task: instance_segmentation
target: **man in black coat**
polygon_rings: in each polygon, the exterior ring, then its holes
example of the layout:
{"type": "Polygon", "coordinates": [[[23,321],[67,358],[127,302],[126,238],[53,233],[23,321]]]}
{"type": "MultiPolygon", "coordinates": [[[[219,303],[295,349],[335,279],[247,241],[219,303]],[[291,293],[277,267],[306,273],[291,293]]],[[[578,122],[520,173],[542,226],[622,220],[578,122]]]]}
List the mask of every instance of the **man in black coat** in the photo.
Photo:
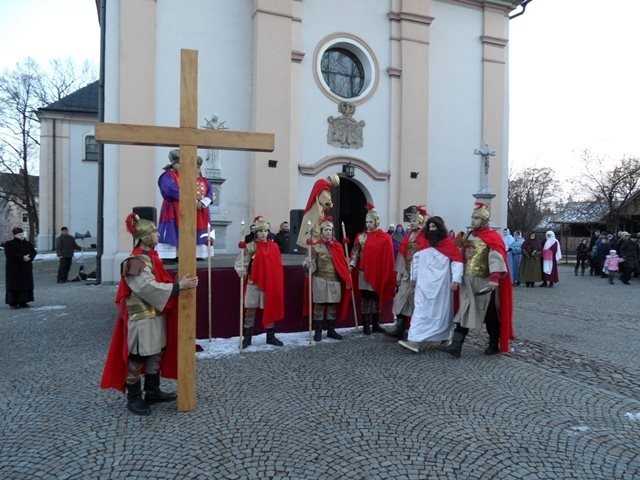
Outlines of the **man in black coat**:
{"type": "Polygon", "coordinates": [[[22,308],[29,307],[28,302],[34,301],[34,288],[32,266],[32,262],[36,255],[36,251],[32,244],[25,239],[23,228],[17,227],[12,230],[14,238],[4,243],[4,250],[6,258],[6,289],[5,302],[13,308],[22,308]]]}
{"type": "Polygon", "coordinates": [[[279,248],[281,253],[289,253],[290,230],[288,221],[283,221],[280,225],[278,233],[275,235],[274,240],[276,244],[277,244],[279,248]]]}

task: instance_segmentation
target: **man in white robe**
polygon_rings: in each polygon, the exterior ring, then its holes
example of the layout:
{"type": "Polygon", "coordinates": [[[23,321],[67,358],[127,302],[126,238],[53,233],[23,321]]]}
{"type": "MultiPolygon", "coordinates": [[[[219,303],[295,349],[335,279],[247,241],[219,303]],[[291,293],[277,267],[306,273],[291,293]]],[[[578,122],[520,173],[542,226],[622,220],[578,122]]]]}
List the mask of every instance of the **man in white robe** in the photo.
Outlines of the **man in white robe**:
{"type": "Polygon", "coordinates": [[[462,255],[455,243],[447,234],[447,230],[442,219],[438,216],[429,218],[426,224],[425,234],[429,242],[428,247],[414,254],[411,269],[411,279],[415,284],[414,308],[407,340],[400,340],[399,345],[418,353],[423,342],[445,340],[449,337],[454,313],[453,302],[453,294],[459,287],[463,273],[462,255]]]}

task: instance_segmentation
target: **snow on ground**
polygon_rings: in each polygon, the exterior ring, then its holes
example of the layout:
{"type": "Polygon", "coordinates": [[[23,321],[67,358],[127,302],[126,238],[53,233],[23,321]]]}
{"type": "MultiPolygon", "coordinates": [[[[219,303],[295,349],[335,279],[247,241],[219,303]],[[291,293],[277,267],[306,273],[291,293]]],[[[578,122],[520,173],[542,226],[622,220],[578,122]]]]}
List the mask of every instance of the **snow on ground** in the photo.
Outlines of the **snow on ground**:
{"type": "Polygon", "coordinates": [[[631,420],[634,421],[640,421],[640,412],[632,412],[634,413],[629,412],[624,414],[626,415],[625,416],[631,420]]]}
{"type": "Polygon", "coordinates": [[[32,307],[31,306],[30,311],[49,311],[65,309],[68,307],[64,305],[46,305],[44,306],[32,307]]]}
{"type": "MultiPolygon", "coordinates": [[[[276,333],[276,337],[284,343],[284,346],[279,347],[266,344],[266,334],[262,334],[252,337],[252,345],[242,351],[243,354],[248,354],[269,351],[280,351],[288,349],[305,347],[309,348],[309,334],[307,330],[306,332],[283,333],[276,333]]],[[[231,338],[215,338],[210,341],[207,339],[202,339],[195,341],[204,350],[196,354],[197,358],[214,358],[240,354],[239,348],[240,340],[238,336],[231,338]]],[[[357,336],[353,327],[349,328],[335,329],[343,336],[343,340],[326,339],[326,331],[323,331],[323,338],[321,342],[317,342],[311,341],[311,347],[318,344],[325,344],[335,342],[361,340],[367,338],[363,336],[361,326],[358,330],[357,336]]]]}
{"type": "MultiPolygon", "coordinates": [[[[42,253],[38,252],[33,262],[44,261],[57,260],[58,258],[55,252],[50,252],[42,253]]],[[[80,261],[85,258],[94,257],[96,256],[96,252],[94,251],[85,252],[77,253],[73,256],[75,261],[80,261]]]]}

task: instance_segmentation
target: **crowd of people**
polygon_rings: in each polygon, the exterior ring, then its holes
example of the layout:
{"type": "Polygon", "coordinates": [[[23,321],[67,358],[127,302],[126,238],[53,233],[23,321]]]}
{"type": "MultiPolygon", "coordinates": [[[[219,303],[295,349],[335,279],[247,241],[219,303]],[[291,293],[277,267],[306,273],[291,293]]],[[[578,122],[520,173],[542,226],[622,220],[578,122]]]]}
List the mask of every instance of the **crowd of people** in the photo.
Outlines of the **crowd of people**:
{"type": "Polygon", "coordinates": [[[539,239],[536,233],[532,232],[526,240],[523,236],[522,232],[518,230],[511,235],[509,229],[505,227],[502,237],[507,253],[509,268],[509,277],[513,286],[518,286],[524,283],[525,287],[535,287],[537,283],[541,287],[553,288],[559,280],[558,269],[558,263],[562,258],[561,246],[553,231],[546,231],[544,243],[539,239]]]}
{"type": "MultiPolygon", "coordinates": [[[[334,174],[313,184],[297,239],[291,238],[288,221],[282,222],[274,236],[270,223],[261,216],[255,217],[248,235],[238,243],[239,251],[234,267],[239,278],[242,292],[241,324],[242,332],[241,349],[252,347],[257,321],[266,335],[266,343],[280,348],[284,342],[276,337],[276,323],[284,318],[284,273],[281,256],[294,241],[307,252],[301,266],[305,274],[305,305],[301,314],[307,317],[315,342],[322,342],[324,330],[327,338],[342,340],[336,328],[337,322],[353,314],[364,335],[383,334],[396,338],[400,346],[418,354],[428,345],[459,359],[469,329],[486,329],[488,340],[484,354],[491,355],[509,351],[513,337],[513,286],[517,285],[553,287],[558,281],[558,262],[562,257],[560,244],[552,231],[546,232],[544,242],[531,233],[526,240],[520,231],[504,230],[502,235],[490,227],[490,210],[487,204],[476,202],[471,217],[471,226],[466,233],[448,229],[442,217],[430,215],[423,206],[413,206],[407,231],[402,223],[391,225],[386,231],[380,228],[381,219],[373,204],[366,205],[365,229],[352,240],[337,241],[336,227],[330,215],[332,189],[339,187],[339,177],[334,174]],[[381,325],[383,306],[393,301],[394,326],[388,330],[381,325]]],[[[188,275],[177,281],[164,268],[157,249],[168,226],[175,227],[175,219],[159,229],[153,222],[131,215],[127,218],[127,228],[134,238],[134,251],[122,264],[122,278],[116,299],[120,307],[118,319],[101,384],[105,388],[116,388],[127,392],[129,410],[138,415],[149,415],[149,403],[175,400],[175,394],[160,391],[160,376],[175,378],[176,297],[182,289],[197,288],[197,277],[188,275]]],[[[638,265],[638,240],[623,234],[616,247],[626,255],[618,257],[611,247],[593,273],[607,274],[610,282],[619,268],[628,275],[627,265],[638,265]],[[635,251],[633,263],[629,260],[635,251]]],[[[581,242],[575,272],[593,268],[594,260],[586,255],[604,251],[603,244],[612,245],[605,233],[591,247],[581,242]]],[[[167,169],[170,178],[180,160],[173,151],[172,163],[167,169]]],[[[172,219],[163,211],[160,222],[172,219]]],[[[28,263],[27,254],[21,260],[28,263]]]]}
{"type": "Polygon", "coordinates": [[[625,231],[620,231],[616,235],[603,231],[596,230],[588,243],[586,239],[582,239],[576,249],[576,261],[574,273],[584,275],[588,269],[589,275],[608,279],[608,284],[614,284],[617,276],[624,285],[630,285],[630,278],[640,276],[640,233],[634,235],[625,231]]]}

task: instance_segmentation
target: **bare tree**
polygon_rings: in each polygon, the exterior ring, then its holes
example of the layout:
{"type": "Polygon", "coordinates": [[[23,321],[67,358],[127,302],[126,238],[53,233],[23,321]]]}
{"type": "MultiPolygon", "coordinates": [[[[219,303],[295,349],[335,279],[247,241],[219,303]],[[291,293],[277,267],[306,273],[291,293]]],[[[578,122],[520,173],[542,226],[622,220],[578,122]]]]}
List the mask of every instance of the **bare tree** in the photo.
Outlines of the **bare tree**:
{"type": "Polygon", "coordinates": [[[35,112],[40,108],[63,98],[95,78],[95,71],[87,61],[79,71],[71,60],[55,60],[51,62],[50,69],[46,72],[32,58],[27,58],[12,71],[5,70],[0,77],[0,170],[13,175],[15,188],[0,190],[0,199],[7,203],[13,203],[28,214],[29,224],[29,240],[33,242],[37,233],[38,213],[36,198],[38,193],[33,178],[38,172],[40,124],[35,112]]]}
{"type": "Polygon", "coordinates": [[[551,212],[558,200],[559,183],[554,177],[555,171],[550,168],[529,168],[516,173],[510,173],[508,188],[508,225],[511,230],[521,230],[525,232],[531,232],[539,224],[543,217],[551,212]]]}
{"type": "Polygon", "coordinates": [[[640,158],[624,157],[611,166],[604,157],[593,155],[588,151],[584,151],[582,157],[581,174],[578,178],[576,186],[590,200],[606,203],[608,208],[607,221],[608,230],[615,231],[616,227],[616,214],[618,207],[633,195],[640,190],[640,158]]]}

